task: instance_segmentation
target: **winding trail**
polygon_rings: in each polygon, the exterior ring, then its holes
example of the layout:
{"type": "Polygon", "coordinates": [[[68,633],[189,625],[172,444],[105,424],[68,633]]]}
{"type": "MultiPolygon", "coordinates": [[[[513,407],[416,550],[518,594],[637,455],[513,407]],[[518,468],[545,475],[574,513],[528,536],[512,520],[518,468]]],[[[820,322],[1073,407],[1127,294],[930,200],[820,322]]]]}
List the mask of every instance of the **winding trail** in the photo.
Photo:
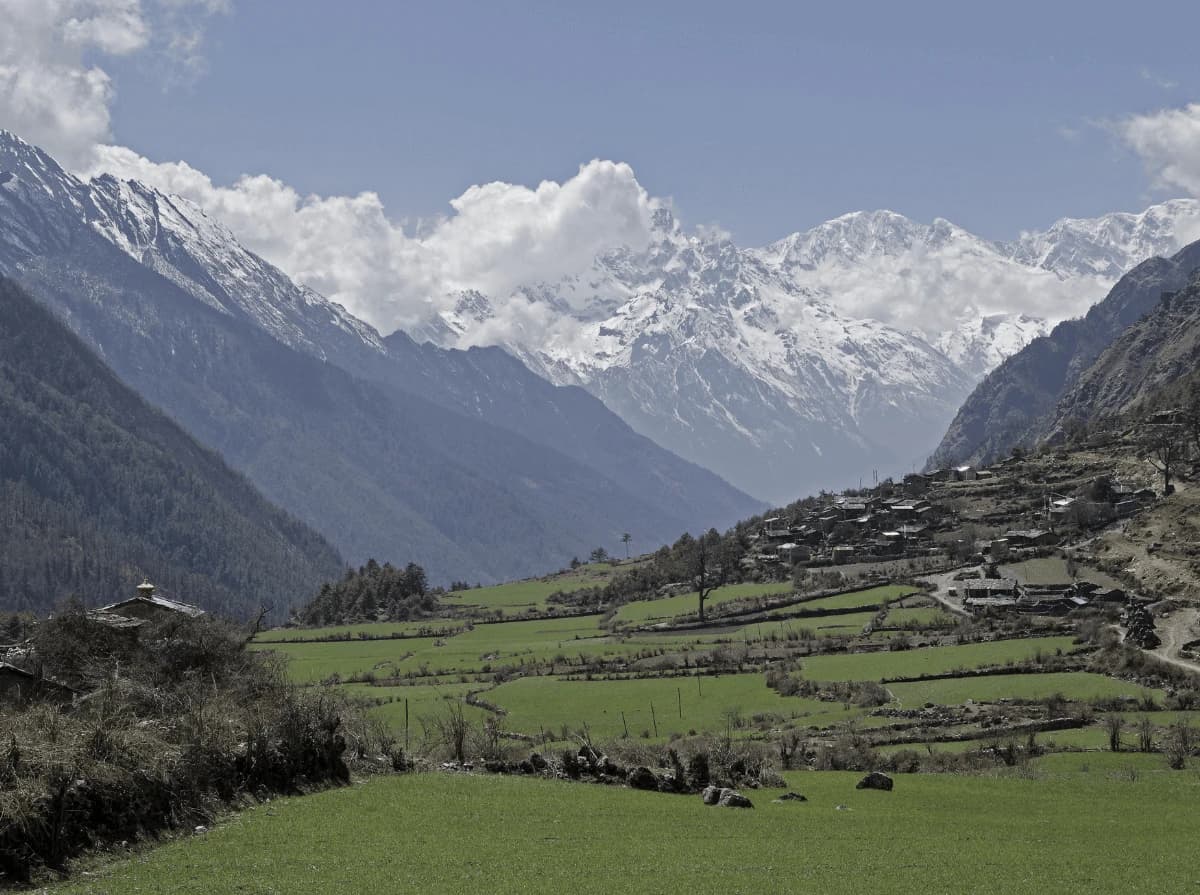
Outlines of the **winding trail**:
{"type": "Polygon", "coordinates": [[[1200,608],[1192,607],[1185,607],[1172,614],[1169,618],[1157,620],[1155,629],[1162,639],[1160,646],[1147,652],[1159,660],[1194,673],[1200,673],[1200,663],[1181,658],[1179,653],[1183,645],[1199,636],[1200,608]]]}

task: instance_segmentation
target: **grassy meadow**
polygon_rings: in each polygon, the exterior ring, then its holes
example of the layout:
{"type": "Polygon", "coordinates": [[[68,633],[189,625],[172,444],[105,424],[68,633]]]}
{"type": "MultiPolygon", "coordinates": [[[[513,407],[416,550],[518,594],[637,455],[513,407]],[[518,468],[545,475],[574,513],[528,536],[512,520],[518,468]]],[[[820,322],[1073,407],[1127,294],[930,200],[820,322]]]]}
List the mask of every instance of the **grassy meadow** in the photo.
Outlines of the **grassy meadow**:
{"type": "MultiPolygon", "coordinates": [[[[634,625],[686,616],[695,616],[698,612],[698,592],[691,592],[672,597],[629,602],[620,607],[614,619],[618,625],[634,625]]],[[[794,586],[789,582],[749,583],[730,585],[712,590],[706,601],[706,611],[712,612],[723,603],[743,599],[764,596],[775,596],[792,592],[794,586]]]]}
{"type": "Polygon", "coordinates": [[[901,651],[815,656],[801,661],[801,672],[806,678],[825,681],[865,681],[943,673],[1029,659],[1037,655],[1052,655],[1059,651],[1066,653],[1074,648],[1074,639],[1066,636],[1013,639],[951,646],[921,648],[901,651]]]}
{"type": "Polygon", "coordinates": [[[1038,673],[969,677],[888,684],[888,688],[903,706],[917,706],[930,703],[941,705],[956,705],[968,702],[994,702],[1007,699],[1024,700],[1037,700],[1055,696],[1084,701],[1112,698],[1142,699],[1148,698],[1160,703],[1165,695],[1161,690],[1154,690],[1103,675],[1081,672],[1038,673]]]}
{"type": "Polygon", "coordinates": [[[805,803],[774,803],[775,790],[751,792],[756,807],[749,812],[705,807],[699,798],[548,781],[472,775],[407,775],[257,806],[213,828],[53,888],[54,895],[210,895],[215,892],[310,894],[399,892],[474,893],[739,893],[966,893],[1146,891],[1183,894],[1200,888],[1200,866],[1193,860],[1195,803],[1200,796],[1200,775],[1163,773],[1137,756],[1047,755],[1025,776],[916,775],[899,777],[894,792],[857,791],[853,773],[802,772],[786,775],[791,787],[809,798],[805,803]]]}
{"type": "Polygon", "coordinates": [[[532,610],[545,611],[548,607],[547,598],[557,592],[568,592],[605,585],[617,571],[633,568],[638,564],[634,561],[619,563],[589,563],[572,570],[545,577],[453,592],[443,597],[442,602],[453,608],[499,613],[505,616],[515,616],[532,610]]]}
{"type": "Polygon", "coordinates": [[[761,672],[697,677],[664,677],[595,681],[565,680],[549,677],[528,677],[505,683],[484,695],[489,701],[506,709],[505,724],[510,729],[526,733],[556,733],[565,727],[576,731],[586,725],[594,738],[613,739],[624,736],[627,725],[630,737],[648,736],[662,738],[691,731],[723,731],[727,725],[756,714],[768,714],[782,719],[801,720],[807,726],[826,727],[862,713],[843,709],[840,704],[783,696],[768,687],[761,672]]]}

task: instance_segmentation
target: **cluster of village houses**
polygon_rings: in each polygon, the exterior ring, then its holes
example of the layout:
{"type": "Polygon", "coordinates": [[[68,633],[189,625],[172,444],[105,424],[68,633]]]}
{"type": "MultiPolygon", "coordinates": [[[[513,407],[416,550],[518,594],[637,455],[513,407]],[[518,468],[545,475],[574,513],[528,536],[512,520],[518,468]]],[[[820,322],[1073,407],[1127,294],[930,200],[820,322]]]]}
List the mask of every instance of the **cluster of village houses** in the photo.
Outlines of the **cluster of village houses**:
{"type": "MultiPolygon", "coordinates": [[[[0,704],[22,704],[35,699],[70,703],[77,694],[70,688],[53,678],[52,669],[43,668],[33,642],[0,645],[0,704]]],[[[174,617],[196,617],[204,614],[203,610],[196,606],[167,598],[157,593],[155,586],[146,581],[137,587],[134,596],[103,607],[87,611],[89,618],[135,641],[139,637],[140,629],[151,623],[174,617]]]]}
{"type": "MultiPolygon", "coordinates": [[[[1037,517],[1038,527],[1013,528],[996,537],[966,543],[954,534],[961,533],[962,522],[942,499],[954,492],[936,489],[941,483],[988,481],[1005,474],[1018,460],[1008,460],[990,469],[962,466],[905,476],[902,483],[887,481],[873,488],[830,496],[822,506],[805,510],[793,517],[775,516],[765,519],[756,535],[753,562],[767,566],[774,564],[817,567],[928,557],[945,557],[953,551],[965,561],[983,564],[994,571],[996,564],[1017,560],[1058,545],[1079,530],[1130,516],[1157,499],[1152,489],[1107,482],[1102,499],[1047,493],[1037,517]]],[[[961,588],[965,608],[976,611],[1007,609],[1044,614],[1059,614],[1089,605],[1126,602],[1126,593],[1076,581],[1038,587],[1024,586],[1015,580],[993,576],[964,581],[961,588]]]]}
{"type": "Polygon", "coordinates": [[[1062,615],[1074,610],[1090,607],[1125,606],[1129,595],[1120,588],[1106,588],[1091,582],[1078,580],[1034,585],[1020,583],[1017,579],[997,577],[993,566],[990,577],[986,572],[974,577],[964,577],[951,591],[951,595],[961,595],[964,608],[975,613],[999,610],[1048,615],[1062,615]]]}

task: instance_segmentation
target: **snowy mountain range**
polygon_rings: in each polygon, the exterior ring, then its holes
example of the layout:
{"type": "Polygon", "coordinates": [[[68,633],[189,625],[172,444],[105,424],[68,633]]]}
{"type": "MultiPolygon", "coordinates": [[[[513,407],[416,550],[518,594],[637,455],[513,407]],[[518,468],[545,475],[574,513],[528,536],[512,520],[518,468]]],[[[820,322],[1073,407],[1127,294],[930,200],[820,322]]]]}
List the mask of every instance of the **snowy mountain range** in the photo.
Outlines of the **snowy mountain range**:
{"type": "Polygon", "coordinates": [[[706,470],[675,456],[636,432],[593,396],[580,389],[555,387],[498,347],[450,350],[416,342],[399,332],[386,337],[247,249],[228,228],[189,202],[134,181],[102,176],[86,181],[66,171],[44,152],[0,130],[0,275],[16,282],[53,311],[135,391],[178,421],[193,437],[219,452],[272,500],[325,535],[354,564],[368,559],[421,562],[434,581],[494,581],[545,573],[601,545],[615,551],[625,531],[645,550],[674,539],[685,529],[726,526],[761,509],[763,505],[706,470]]]}
{"type": "MultiPolygon", "coordinates": [[[[102,175],[87,183],[47,166],[40,151],[7,137],[8,178],[18,177],[56,211],[18,216],[0,230],[0,270],[41,242],[53,248],[63,208],[86,223],[91,232],[220,314],[243,318],[295,350],[512,431],[536,432],[541,442],[620,478],[624,467],[614,455],[597,456],[594,438],[580,421],[525,378],[519,389],[498,388],[492,377],[537,374],[530,379],[585,389],[641,435],[762,499],[779,503],[819,489],[848,485],[921,466],[966,396],[989,370],[1061,320],[1077,316],[1108,291],[1116,277],[1148,256],[1169,254],[1200,234],[1200,202],[1176,199],[1134,214],[1065,220],[1007,243],[987,240],[942,219],[924,225],[891,211],[853,212],[760,248],[742,248],[722,233],[684,230],[665,203],[655,205],[648,246],[605,250],[581,273],[532,282],[500,295],[471,290],[433,296],[425,320],[389,338],[250,251],[224,226],[190,203],[135,182],[102,175]],[[507,368],[495,355],[443,349],[502,349],[521,363],[507,368]],[[519,414],[510,398],[522,394],[519,414]]],[[[656,501],[686,492],[648,472],[638,489],[656,501]]],[[[723,494],[725,509],[739,502],[735,495],[723,494]]]]}
{"type": "Polygon", "coordinates": [[[1112,214],[1096,219],[1067,219],[1008,243],[989,241],[941,219],[926,226],[889,211],[851,213],[758,249],[743,249],[721,234],[685,233],[667,209],[656,212],[653,243],[644,251],[615,250],[600,256],[586,274],[523,287],[504,297],[465,292],[413,334],[445,346],[500,344],[552,382],[582,385],[644,434],[756,495],[778,501],[811,491],[905,471],[921,464],[972,387],[994,366],[1063,319],[1076,316],[1105,294],[1116,277],[1148,256],[1172,253],[1200,229],[1200,202],[1176,199],[1138,214],[1112,214]]]}

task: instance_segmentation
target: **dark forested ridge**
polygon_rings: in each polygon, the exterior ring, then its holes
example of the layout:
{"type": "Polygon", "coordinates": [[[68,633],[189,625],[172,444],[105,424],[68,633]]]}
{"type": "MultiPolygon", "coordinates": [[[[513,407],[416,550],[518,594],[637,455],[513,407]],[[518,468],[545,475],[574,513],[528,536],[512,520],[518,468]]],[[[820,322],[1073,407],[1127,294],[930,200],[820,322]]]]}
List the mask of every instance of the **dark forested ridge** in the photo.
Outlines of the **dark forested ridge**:
{"type": "Polygon", "coordinates": [[[441,609],[436,593],[430,590],[424,569],[412,562],[401,568],[372,559],[356,570],[348,570],[341,580],[323,585],[317,595],[297,612],[296,621],[307,626],[317,627],[329,625],[381,621],[399,621],[431,617],[441,609]]]}
{"type": "Polygon", "coordinates": [[[0,609],[40,611],[71,595],[95,605],[124,596],[145,575],[169,593],[223,613],[243,614],[262,603],[273,603],[280,612],[340,573],[344,566],[336,551],[314,531],[266,501],[247,480],[127,387],[62,323],[10,281],[0,278],[0,558],[0,609]]]}

